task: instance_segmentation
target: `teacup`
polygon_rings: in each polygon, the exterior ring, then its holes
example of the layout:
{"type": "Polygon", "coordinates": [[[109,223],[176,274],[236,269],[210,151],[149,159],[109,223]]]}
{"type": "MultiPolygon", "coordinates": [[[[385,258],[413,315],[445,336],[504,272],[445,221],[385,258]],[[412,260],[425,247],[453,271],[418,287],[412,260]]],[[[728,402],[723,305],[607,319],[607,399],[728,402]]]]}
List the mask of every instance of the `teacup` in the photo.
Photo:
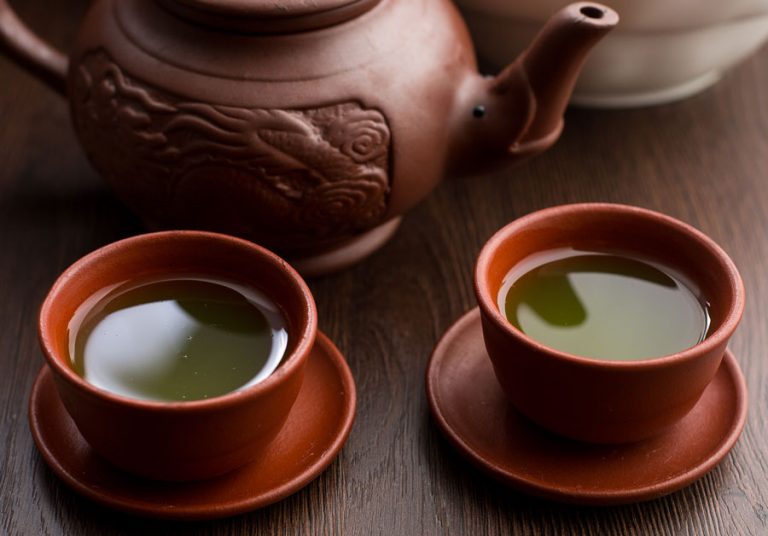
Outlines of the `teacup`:
{"type": "Polygon", "coordinates": [[[545,429],[569,438],[596,443],[621,443],[641,440],[662,433],[690,411],[718,370],[728,342],[741,318],[745,301],[743,283],[733,262],[717,244],[693,227],[667,216],[649,210],[622,205],[590,203],[554,207],[527,215],[502,228],[483,247],[475,268],[475,290],[481,313],[484,342],[496,376],[508,399],[518,411],[545,429]],[[711,325],[707,337],[694,346],[670,355],[636,361],[610,361],[578,356],[550,348],[536,341],[511,324],[499,309],[498,296],[505,277],[515,265],[535,254],[555,249],[574,248],[619,252],[653,261],[683,276],[701,290],[708,300],[711,325]]]}
{"type": "Polygon", "coordinates": [[[315,302],[308,288],[297,272],[276,255],[250,242],[220,234],[192,231],[171,231],[137,236],[108,245],[78,260],[59,277],[42,305],[39,324],[40,342],[63,404],[83,437],[100,456],[119,468],[148,478],[178,481],[203,479],[227,473],[257,458],[280,431],[301,388],[305,365],[315,340],[317,325],[315,302]],[[165,277],[191,273],[230,280],[261,291],[277,306],[285,320],[288,336],[287,348],[277,369],[259,383],[210,399],[185,402],[155,402],[131,398],[98,388],[85,380],[72,369],[68,342],[70,322],[80,307],[103,289],[148,277],[165,277]]]}

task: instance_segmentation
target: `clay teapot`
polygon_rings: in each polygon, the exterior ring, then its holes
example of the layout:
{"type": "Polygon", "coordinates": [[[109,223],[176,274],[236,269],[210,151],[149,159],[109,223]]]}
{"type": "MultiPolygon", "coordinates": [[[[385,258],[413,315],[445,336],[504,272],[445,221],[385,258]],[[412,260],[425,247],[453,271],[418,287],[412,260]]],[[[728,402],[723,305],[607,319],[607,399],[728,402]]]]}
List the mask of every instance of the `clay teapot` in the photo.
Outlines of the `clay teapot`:
{"type": "Polygon", "coordinates": [[[527,50],[495,78],[478,75],[473,47],[462,19],[449,0],[94,0],[68,58],[31,33],[0,0],[0,41],[6,53],[69,98],[75,130],[93,165],[149,228],[185,228],[213,230],[244,237],[281,253],[308,274],[330,271],[355,262],[380,246],[396,229],[401,215],[431,191],[442,178],[505,164],[542,151],[555,142],[562,128],[562,114],[589,49],[618,22],[618,16],[608,8],[594,3],[572,3],[550,19],[527,50]]]}

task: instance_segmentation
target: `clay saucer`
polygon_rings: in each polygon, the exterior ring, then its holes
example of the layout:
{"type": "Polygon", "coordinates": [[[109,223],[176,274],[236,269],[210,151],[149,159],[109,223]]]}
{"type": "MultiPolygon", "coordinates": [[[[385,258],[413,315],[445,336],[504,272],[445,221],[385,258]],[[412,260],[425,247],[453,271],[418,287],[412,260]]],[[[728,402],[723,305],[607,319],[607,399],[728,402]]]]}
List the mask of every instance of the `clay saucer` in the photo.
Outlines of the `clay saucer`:
{"type": "Polygon", "coordinates": [[[447,331],[434,350],[426,374],[427,393],[432,413],[446,437],[470,462],[497,479],[520,491],[552,500],[583,504],[622,504],[653,499],[678,490],[695,481],[717,465],[734,445],[744,426],[747,409],[746,384],[734,356],[728,351],[714,379],[690,412],[663,435],[639,442],[621,445],[592,445],[559,438],[539,428],[516,412],[507,401],[497,381],[484,345],[479,310],[476,308],[463,316],[447,331]]]}
{"type": "Polygon", "coordinates": [[[64,408],[54,386],[51,372],[46,365],[40,372],[31,391],[29,414],[30,425],[36,445],[53,471],[76,491],[101,504],[130,513],[161,518],[190,519],[211,519],[239,514],[272,504],[299,490],[319,475],[334,459],[347,439],[353,422],[356,400],[354,381],[344,358],[328,338],[318,331],[316,342],[308,360],[301,390],[284,427],[263,458],[224,476],[213,479],[188,483],[164,483],[135,477],[114,468],[95,454],[82,437],[64,408]]]}

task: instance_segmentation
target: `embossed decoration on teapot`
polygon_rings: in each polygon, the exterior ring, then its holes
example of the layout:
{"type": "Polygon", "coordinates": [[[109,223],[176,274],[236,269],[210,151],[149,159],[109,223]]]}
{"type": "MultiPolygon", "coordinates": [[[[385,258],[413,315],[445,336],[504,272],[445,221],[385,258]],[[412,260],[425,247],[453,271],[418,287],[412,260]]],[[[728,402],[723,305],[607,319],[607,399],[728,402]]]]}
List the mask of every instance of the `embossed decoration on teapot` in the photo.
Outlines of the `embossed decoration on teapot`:
{"type": "Polygon", "coordinates": [[[369,229],[380,222],[386,210],[389,182],[390,129],[382,113],[353,102],[308,109],[287,110],[233,107],[179,99],[131,78],[102,50],[85,55],[77,69],[71,92],[75,126],[92,162],[147,221],[163,225],[168,219],[184,226],[220,227],[263,243],[302,247],[369,229]],[[212,197],[223,200],[225,207],[211,207],[212,197]],[[140,184],[146,180],[151,181],[144,189],[140,184]]]}
{"type": "Polygon", "coordinates": [[[267,0],[95,0],[84,21],[69,61],[28,31],[0,0],[0,42],[11,56],[61,91],[65,72],[75,130],[95,167],[148,226],[155,228],[201,228],[243,236],[295,259],[327,255],[322,268],[308,271],[329,271],[352,263],[382,243],[396,218],[422,199],[446,175],[464,174],[535,154],[555,142],[562,127],[562,113],[587,52],[619,19],[613,11],[598,4],[573,4],[552,17],[527,51],[495,78],[479,76],[466,28],[449,0],[324,0],[314,3],[286,0],[278,10],[267,0]]]}

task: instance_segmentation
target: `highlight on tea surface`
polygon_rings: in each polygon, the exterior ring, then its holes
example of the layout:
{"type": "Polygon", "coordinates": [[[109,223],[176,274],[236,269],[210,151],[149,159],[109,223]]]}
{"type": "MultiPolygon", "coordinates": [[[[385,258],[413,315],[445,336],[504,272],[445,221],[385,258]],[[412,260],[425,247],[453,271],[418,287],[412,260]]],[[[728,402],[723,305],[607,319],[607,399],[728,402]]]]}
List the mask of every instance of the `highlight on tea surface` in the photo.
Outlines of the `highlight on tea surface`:
{"type": "Polygon", "coordinates": [[[607,360],[642,360],[669,355],[696,345],[706,337],[710,324],[708,304],[690,287],[665,267],[636,258],[609,253],[562,248],[533,255],[514,267],[505,278],[498,297],[498,305],[510,323],[535,340],[551,348],[579,356],[607,360]]]}
{"type": "Polygon", "coordinates": [[[156,279],[128,283],[105,289],[79,308],[69,325],[69,349],[72,368],[89,383],[116,394],[149,401],[189,401],[211,398],[253,385],[269,376],[279,364],[287,347],[288,337],[283,317],[276,306],[261,291],[232,282],[204,277],[182,276],[171,279],[156,279]]]}

